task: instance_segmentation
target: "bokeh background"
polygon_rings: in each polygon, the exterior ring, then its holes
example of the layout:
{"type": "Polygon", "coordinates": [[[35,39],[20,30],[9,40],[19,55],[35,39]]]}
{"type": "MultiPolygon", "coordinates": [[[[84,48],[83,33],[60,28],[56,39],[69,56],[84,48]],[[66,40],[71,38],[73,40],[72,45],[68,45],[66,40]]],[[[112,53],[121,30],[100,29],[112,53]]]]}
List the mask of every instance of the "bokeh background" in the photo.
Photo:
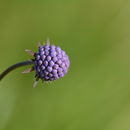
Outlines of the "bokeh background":
{"type": "Polygon", "coordinates": [[[61,48],[65,50],[70,57],[71,65],[69,72],[65,77],[49,84],[39,82],[37,88],[32,88],[35,73],[24,75],[20,72],[29,67],[21,68],[12,72],[4,79],[0,83],[0,130],[130,130],[130,1],[128,0],[0,0],[0,72],[1,72],[10,65],[30,58],[30,56],[23,51],[26,49],[31,49],[37,52],[37,42],[40,41],[44,43],[48,37],[53,44],[61,46],[61,48]]]}

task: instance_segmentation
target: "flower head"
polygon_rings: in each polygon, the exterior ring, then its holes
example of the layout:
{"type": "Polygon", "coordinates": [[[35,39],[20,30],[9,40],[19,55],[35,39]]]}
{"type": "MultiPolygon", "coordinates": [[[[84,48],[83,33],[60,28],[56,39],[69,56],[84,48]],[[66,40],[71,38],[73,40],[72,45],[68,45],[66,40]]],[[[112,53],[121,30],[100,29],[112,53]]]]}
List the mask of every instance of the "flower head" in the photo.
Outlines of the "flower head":
{"type": "Polygon", "coordinates": [[[60,47],[52,45],[42,45],[44,46],[40,46],[37,53],[35,53],[34,67],[36,71],[36,77],[41,79],[45,81],[51,81],[64,77],[64,76],[68,71],[68,70],[70,63],[69,59],[67,55],[60,47]]]}

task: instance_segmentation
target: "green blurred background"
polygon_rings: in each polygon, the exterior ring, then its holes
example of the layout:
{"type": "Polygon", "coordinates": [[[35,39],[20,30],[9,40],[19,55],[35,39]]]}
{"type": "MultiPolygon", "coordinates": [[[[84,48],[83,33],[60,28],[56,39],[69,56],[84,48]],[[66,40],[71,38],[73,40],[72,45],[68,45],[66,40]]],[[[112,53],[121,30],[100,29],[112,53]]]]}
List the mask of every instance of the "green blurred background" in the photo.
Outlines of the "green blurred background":
{"type": "Polygon", "coordinates": [[[24,67],[14,71],[5,78],[0,84],[0,130],[130,130],[130,48],[130,0],[0,0],[0,68],[0,72],[10,65],[30,58],[30,56],[23,51],[27,49],[37,50],[37,42],[40,41],[44,43],[49,36],[51,42],[65,50],[70,57],[71,65],[69,72],[65,77],[49,84],[43,84],[40,82],[36,89],[32,88],[35,73],[24,75],[20,72],[29,67],[24,67]]]}

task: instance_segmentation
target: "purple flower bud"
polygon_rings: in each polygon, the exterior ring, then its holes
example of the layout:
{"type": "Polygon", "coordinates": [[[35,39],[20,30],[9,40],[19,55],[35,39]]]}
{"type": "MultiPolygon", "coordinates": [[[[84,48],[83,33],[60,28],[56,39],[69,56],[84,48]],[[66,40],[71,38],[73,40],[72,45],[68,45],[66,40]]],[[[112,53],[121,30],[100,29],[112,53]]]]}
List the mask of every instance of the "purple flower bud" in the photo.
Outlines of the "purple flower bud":
{"type": "Polygon", "coordinates": [[[49,65],[52,67],[55,63],[51,60],[50,62],[49,60],[49,65]]]}
{"type": "Polygon", "coordinates": [[[43,55],[41,57],[42,61],[44,61],[46,57],[47,56],[43,55]]]}
{"type": "Polygon", "coordinates": [[[45,54],[44,53],[46,52],[42,51],[40,53],[41,56],[45,54]]]}
{"type": "Polygon", "coordinates": [[[51,60],[51,56],[47,56],[47,61],[50,61],[51,60]]]}
{"type": "Polygon", "coordinates": [[[45,54],[46,56],[49,55],[49,51],[47,50],[45,50],[45,54]]]}
{"type": "Polygon", "coordinates": [[[58,68],[58,73],[60,73],[64,70],[62,68],[58,68]]]}
{"type": "Polygon", "coordinates": [[[36,58],[38,61],[40,59],[40,55],[37,55],[36,58]]]}
{"type": "Polygon", "coordinates": [[[34,67],[36,71],[38,77],[42,79],[42,80],[49,81],[55,80],[65,76],[64,75],[68,72],[68,70],[70,63],[69,59],[65,52],[59,47],[52,45],[45,45],[40,47],[38,52],[36,53],[35,54],[35,63],[34,61],[35,66],[34,67]]]}
{"type": "Polygon", "coordinates": [[[59,60],[57,62],[58,65],[62,64],[62,62],[63,61],[59,60]]]}
{"type": "Polygon", "coordinates": [[[52,67],[57,70],[59,67],[60,66],[56,64],[52,67]]]}
{"type": "Polygon", "coordinates": [[[53,51],[50,53],[51,57],[55,57],[56,55],[56,53],[57,52],[53,51]]]}
{"type": "Polygon", "coordinates": [[[53,45],[50,46],[51,50],[55,50],[56,47],[53,45]]]}
{"type": "Polygon", "coordinates": [[[38,73],[41,72],[40,68],[41,67],[37,66],[36,70],[38,73]]]}
{"type": "Polygon", "coordinates": [[[62,62],[60,65],[61,68],[64,68],[65,67],[65,63],[62,62]]]}
{"type": "Polygon", "coordinates": [[[47,68],[48,64],[48,61],[46,60],[45,59],[44,64],[47,68]]]}
{"type": "Polygon", "coordinates": [[[49,73],[49,76],[50,78],[54,76],[53,75],[52,73],[49,73]]]}
{"type": "Polygon", "coordinates": [[[42,64],[41,69],[44,70],[45,68],[44,64],[43,66],[42,64]]]}
{"type": "Polygon", "coordinates": [[[39,51],[41,52],[45,50],[44,49],[43,47],[39,47],[39,51]]]}
{"type": "Polygon", "coordinates": [[[57,70],[55,69],[53,69],[52,72],[53,74],[57,74],[57,70]]]}
{"type": "Polygon", "coordinates": [[[42,60],[38,60],[38,65],[42,65],[42,60]]]}
{"type": "Polygon", "coordinates": [[[57,57],[53,57],[52,59],[55,63],[58,59],[57,57]]]}
{"type": "Polygon", "coordinates": [[[48,72],[51,72],[52,71],[52,67],[48,66],[47,68],[48,72]]]}

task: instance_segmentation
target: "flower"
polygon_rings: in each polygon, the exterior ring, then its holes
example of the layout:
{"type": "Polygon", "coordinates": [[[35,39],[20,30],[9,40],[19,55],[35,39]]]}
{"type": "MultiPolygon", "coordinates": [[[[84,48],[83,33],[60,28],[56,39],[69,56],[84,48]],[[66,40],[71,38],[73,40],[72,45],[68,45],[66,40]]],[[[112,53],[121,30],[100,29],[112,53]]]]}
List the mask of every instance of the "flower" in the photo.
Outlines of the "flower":
{"type": "Polygon", "coordinates": [[[47,45],[49,44],[41,46],[40,46],[37,53],[34,54],[35,59],[34,60],[34,67],[36,71],[36,78],[41,79],[45,81],[51,81],[56,80],[65,76],[65,75],[68,71],[68,69],[70,65],[69,57],[67,55],[60,47],[52,45],[47,45]]]}

